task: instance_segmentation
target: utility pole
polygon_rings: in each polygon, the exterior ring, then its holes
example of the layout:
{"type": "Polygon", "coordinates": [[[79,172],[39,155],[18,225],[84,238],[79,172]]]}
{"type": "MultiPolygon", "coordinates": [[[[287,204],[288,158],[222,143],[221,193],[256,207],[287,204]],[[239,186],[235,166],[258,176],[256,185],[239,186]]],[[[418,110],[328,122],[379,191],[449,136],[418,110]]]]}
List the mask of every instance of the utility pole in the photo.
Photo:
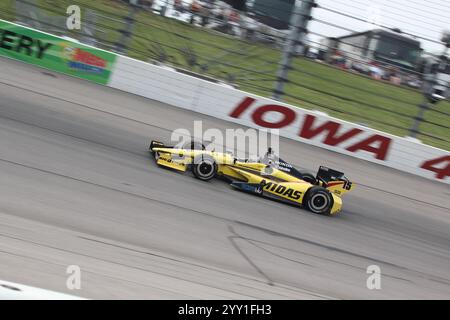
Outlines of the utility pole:
{"type": "Polygon", "coordinates": [[[312,9],[317,6],[314,0],[297,0],[290,18],[291,31],[286,41],[282,57],[277,74],[277,80],[272,98],[279,101],[284,93],[285,82],[288,82],[288,75],[292,62],[292,58],[296,53],[296,49],[299,44],[304,47],[304,41],[306,36],[308,23],[311,17],[312,9]],[[302,1],[300,5],[297,4],[298,1],[302,1]]]}

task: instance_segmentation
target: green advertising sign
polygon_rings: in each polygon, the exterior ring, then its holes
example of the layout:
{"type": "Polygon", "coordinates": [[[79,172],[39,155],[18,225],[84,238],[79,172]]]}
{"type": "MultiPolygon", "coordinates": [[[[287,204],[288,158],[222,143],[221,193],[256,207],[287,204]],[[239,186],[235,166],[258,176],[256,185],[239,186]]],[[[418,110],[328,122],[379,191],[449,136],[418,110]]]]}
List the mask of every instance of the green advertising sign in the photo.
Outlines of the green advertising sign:
{"type": "Polygon", "coordinates": [[[116,58],[115,54],[83,45],[79,43],[65,40],[64,39],[8,22],[0,19],[0,56],[3,56],[19,60],[49,69],[95,82],[101,84],[107,84],[116,58]]]}

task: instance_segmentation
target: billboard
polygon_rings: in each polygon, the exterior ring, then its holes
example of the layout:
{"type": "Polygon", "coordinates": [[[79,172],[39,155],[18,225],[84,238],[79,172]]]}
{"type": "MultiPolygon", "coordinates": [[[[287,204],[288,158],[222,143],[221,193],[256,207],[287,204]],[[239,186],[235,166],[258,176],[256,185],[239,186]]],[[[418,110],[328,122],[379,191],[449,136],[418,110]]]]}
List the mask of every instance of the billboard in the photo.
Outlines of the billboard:
{"type": "Polygon", "coordinates": [[[32,29],[28,28],[0,19],[0,56],[11,58],[49,69],[58,72],[85,79],[100,84],[108,84],[109,78],[116,58],[115,54],[81,44],[77,42],[71,41],[32,29]]]}

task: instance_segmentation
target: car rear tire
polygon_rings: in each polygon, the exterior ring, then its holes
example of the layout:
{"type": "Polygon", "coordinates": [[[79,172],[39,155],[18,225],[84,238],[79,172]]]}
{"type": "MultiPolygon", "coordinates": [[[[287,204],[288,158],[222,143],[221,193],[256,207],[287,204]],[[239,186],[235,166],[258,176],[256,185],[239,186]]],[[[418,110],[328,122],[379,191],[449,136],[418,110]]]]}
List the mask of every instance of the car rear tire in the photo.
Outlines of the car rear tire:
{"type": "Polygon", "coordinates": [[[317,180],[315,176],[311,173],[307,172],[306,173],[302,173],[302,179],[307,182],[311,184],[315,185],[317,184],[317,180]]]}
{"type": "Polygon", "coordinates": [[[329,215],[334,203],[333,198],[330,192],[326,189],[322,187],[318,186],[314,186],[308,190],[303,201],[303,205],[310,211],[317,214],[329,215]]]}
{"type": "Polygon", "coordinates": [[[192,171],[195,177],[203,181],[208,181],[212,179],[216,176],[217,170],[217,164],[214,159],[210,156],[206,155],[200,155],[195,158],[194,159],[192,166],[192,171]]]}

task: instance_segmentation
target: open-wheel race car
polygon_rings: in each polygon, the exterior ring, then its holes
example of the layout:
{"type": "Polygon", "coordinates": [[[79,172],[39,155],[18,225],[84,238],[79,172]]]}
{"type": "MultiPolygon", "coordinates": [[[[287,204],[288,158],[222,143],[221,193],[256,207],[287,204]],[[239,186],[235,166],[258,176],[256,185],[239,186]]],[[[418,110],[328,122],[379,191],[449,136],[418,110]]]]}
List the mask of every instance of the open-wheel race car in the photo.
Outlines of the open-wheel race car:
{"type": "Polygon", "coordinates": [[[261,196],[274,199],[303,207],[316,214],[334,215],[342,211],[342,196],[354,187],[351,181],[341,172],[322,166],[321,165],[316,175],[298,170],[291,165],[274,154],[270,147],[265,156],[252,159],[238,159],[228,152],[224,153],[206,150],[205,146],[198,142],[190,142],[179,148],[167,146],[157,141],[152,141],[149,150],[154,157],[158,165],[183,172],[191,171],[196,178],[205,181],[218,177],[225,178],[234,188],[261,196]]]}

